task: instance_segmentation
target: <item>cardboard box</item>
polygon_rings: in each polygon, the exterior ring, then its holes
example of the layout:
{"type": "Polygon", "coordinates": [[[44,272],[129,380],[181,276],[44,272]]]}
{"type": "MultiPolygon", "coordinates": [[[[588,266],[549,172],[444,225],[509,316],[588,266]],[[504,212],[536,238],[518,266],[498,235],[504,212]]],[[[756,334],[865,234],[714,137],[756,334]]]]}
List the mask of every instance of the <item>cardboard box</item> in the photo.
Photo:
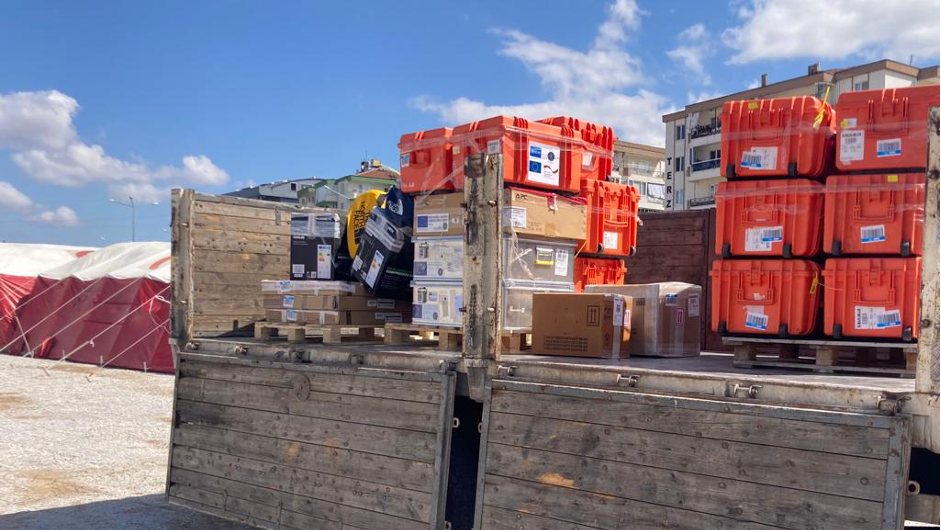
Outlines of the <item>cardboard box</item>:
{"type": "Polygon", "coordinates": [[[463,325],[463,314],[460,310],[463,306],[463,282],[420,282],[416,281],[412,285],[413,298],[412,303],[412,319],[413,323],[459,327],[463,325]]]}
{"type": "MultiPolygon", "coordinates": [[[[587,205],[579,199],[560,196],[552,193],[514,188],[506,188],[503,209],[503,225],[509,231],[520,235],[577,240],[586,239],[587,221],[587,205]]],[[[416,198],[415,205],[414,235],[421,236],[463,235],[464,195],[460,193],[429,195],[416,198]]]]}
{"type": "Polygon", "coordinates": [[[671,357],[696,356],[700,354],[702,326],[702,288],[696,285],[679,282],[666,282],[662,283],[618,285],[595,285],[585,286],[585,291],[592,293],[615,293],[633,297],[633,307],[631,315],[631,340],[628,347],[632,355],[671,357]]]}
{"type": "Polygon", "coordinates": [[[611,293],[534,293],[533,298],[533,352],[537,354],[567,356],[610,358],[620,358],[624,334],[625,301],[623,296],[611,293]]]}
{"type": "Polygon", "coordinates": [[[372,310],[393,310],[404,311],[410,309],[408,301],[364,296],[341,295],[271,294],[265,294],[263,298],[263,308],[269,309],[333,310],[367,311],[372,310]]]}
{"type": "Polygon", "coordinates": [[[291,271],[290,276],[292,280],[337,280],[350,279],[349,259],[341,255],[343,244],[344,226],[338,213],[297,214],[293,213],[291,219],[291,236],[290,253],[291,271]]]}
{"type": "Polygon", "coordinates": [[[274,280],[261,280],[261,287],[262,293],[267,294],[277,293],[282,294],[342,295],[359,296],[369,296],[367,289],[360,282],[338,281],[310,281],[274,280]]]}
{"type": "Polygon", "coordinates": [[[445,236],[443,237],[417,237],[413,238],[414,250],[413,275],[415,281],[428,280],[447,280],[459,282],[463,280],[463,261],[464,241],[462,236],[445,236]]]}
{"type": "Polygon", "coordinates": [[[395,225],[386,210],[375,207],[371,213],[360,241],[356,256],[352,264],[352,272],[354,277],[365,285],[371,294],[376,296],[400,299],[407,298],[411,295],[409,285],[412,277],[413,257],[413,246],[410,241],[411,227],[400,228],[395,225]]]}
{"type": "Polygon", "coordinates": [[[293,323],[311,325],[361,325],[365,326],[372,325],[381,326],[387,323],[404,323],[410,321],[410,313],[401,311],[337,311],[315,310],[283,309],[267,309],[265,313],[267,322],[293,323]]]}

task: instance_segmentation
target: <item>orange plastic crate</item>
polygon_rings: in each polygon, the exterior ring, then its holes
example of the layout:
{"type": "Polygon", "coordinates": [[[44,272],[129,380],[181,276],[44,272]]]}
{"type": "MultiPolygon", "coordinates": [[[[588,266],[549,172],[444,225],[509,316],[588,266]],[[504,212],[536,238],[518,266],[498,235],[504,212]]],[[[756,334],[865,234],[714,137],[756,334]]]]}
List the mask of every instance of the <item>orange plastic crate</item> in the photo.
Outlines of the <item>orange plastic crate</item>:
{"type": "Polygon", "coordinates": [[[601,180],[591,180],[583,182],[580,195],[588,201],[588,218],[587,239],[581,252],[627,257],[636,251],[638,218],[640,195],[634,187],[601,180]]]}
{"type": "Polygon", "coordinates": [[[854,175],[835,175],[827,178],[823,238],[825,251],[835,255],[922,255],[925,214],[925,173],[894,173],[888,174],[854,175]]]}
{"type": "Polygon", "coordinates": [[[574,279],[577,292],[582,292],[585,285],[623,285],[627,271],[626,262],[617,258],[589,258],[577,256],[574,261],[574,279]]]}
{"type": "Polygon", "coordinates": [[[715,252],[723,257],[740,256],[754,257],[759,256],[812,257],[820,251],[824,203],[823,184],[806,179],[768,179],[762,180],[720,182],[716,195],[716,237],[715,252]]]}
{"type": "Polygon", "coordinates": [[[782,337],[808,335],[814,331],[819,305],[819,285],[820,267],[812,261],[800,260],[741,259],[737,260],[715,260],[710,272],[711,288],[712,330],[722,333],[777,335],[782,337]]]}
{"type": "Polygon", "coordinates": [[[723,106],[721,117],[722,130],[721,137],[720,172],[722,177],[735,178],[774,177],[781,176],[814,178],[822,176],[832,156],[832,143],[835,132],[833,112],[829,104],[810,96],[799,96],[786,98],[726,102],[723,106]],[[822,111],[822,120],[818,126],[813,125],[822,111]]]}
{"type": "Polygon", "coordinates": [[[540,120],[540,122],[558,126],[562,128],[564,135],[577,139],[569,150],[563,153],[563,166],[570,168],[573,174],[580,174],[579,179],[583,181],[592,179],[605,180],[611,173],[613,166],[613,153],[616,136],[612,128],[571,117],[561,116],[540,120]]]}
{"type": "Polygon", "coordinates": [[[824,292],[824,333],[836,338],[849,337],[875,337],[911,340],[918,337],[921,264],[921,258],[835,258],[827,260],[823,274],[824,292]]]}
{"type": "Polygon", "coordinates": [[[836,105],[838,131],[836,147],[836,165],[842,171],[915,169],[927,167],[927,124],[930,107],[939,107],[939,89],[937,85],[850,92],[841,94],[836,105]]]}
{"type": "Polygon", "coordinates": [[[450,140],[452,128],[440,128],[436,129],[409,133],[402,136],[398,145],[400,152],[400,170],[401,190],[406,193],[426,193],[434,191],[451,191],[462,188],[462,182],[455,182],[456,175],[452,175],[452,147],[450,140]]]}

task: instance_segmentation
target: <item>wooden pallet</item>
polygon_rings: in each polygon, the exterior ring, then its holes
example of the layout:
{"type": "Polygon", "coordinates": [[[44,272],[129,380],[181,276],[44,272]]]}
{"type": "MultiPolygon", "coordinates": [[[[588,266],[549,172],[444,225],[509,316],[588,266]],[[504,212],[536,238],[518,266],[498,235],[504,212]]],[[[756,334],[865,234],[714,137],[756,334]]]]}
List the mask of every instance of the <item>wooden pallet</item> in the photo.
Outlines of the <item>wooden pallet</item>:
{"type": "MultiPolygon", "coordinates": [[[[458,351],[462,348],[463,333],[461,328],[416,324],[386,324],[385,329],[385,345],[401,345],[430,344],[436,343],[441,350],[458,351]]],[[[531,332],[527,330],[502,331],[502,352],[507,353],[523,353],[531,350],[531,332]]]]}
{"type": "Polygon", "coordinates": [[[734,347],[734,366],[739,367],[758,367],[800,369],[823,373],[843,372],[914,377],[917,354],[917,344],[902,342],[881,342],[799,339],[783,339],[771,337],[722,337],[723,344],[734,347]],[[801,353],[813,353],[810,357],[801,353]],[[880,353],[888,359],[880,358],[880,353]],[[846,354],[841,358],[840,353],[846,354]]]}
{"type": "Polygon", "coordinates": [[[384,328],[380,325],[361,326],[343,325],[310,325],[269,322],[255,322],[254,338],[267,339],[278,337],[282,335],[286,336],[289,343],[303,343],[309,338],[320,338],[324,344],[339,344],[343,342],[354,342],[383,340],[381,336],[376,335],[375,330],[384,328]]]}

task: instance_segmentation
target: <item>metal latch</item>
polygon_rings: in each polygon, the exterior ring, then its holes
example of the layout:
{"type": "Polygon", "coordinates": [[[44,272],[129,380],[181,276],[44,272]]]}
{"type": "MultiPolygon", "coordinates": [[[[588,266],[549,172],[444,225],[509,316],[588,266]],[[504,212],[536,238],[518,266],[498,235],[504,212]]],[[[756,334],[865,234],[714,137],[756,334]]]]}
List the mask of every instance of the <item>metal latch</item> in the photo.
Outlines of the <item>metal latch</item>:
{"type": "Polygon", "coordinates": [[[880,400],[878,404],[878,410],[883,413],[893,414],[897,413],[901,413],[905,402],[910,400],[911,398],[907,396],[904,396],[899,398],[889,398],[880,400]]]}
{"type": "Polygon", "coordinates": [[[500,365],[497,371],[499,377],[511,377],[514,375],[516,368],[515,366],[506,366],[500,365]]]}
{"type": "Polygon", "coordinates": [[[636,388],[640,380],[640,376],[636,374],[632,374],[628,375],[624,374],[619,374],[617,378],[617,385],[623,387],[636,388]]]}
{"type": "Polygon", "coordinates": [[[355,366],[360,365],[360,366],[365,364],[365,356],[362,354],[355,353],[350,355],[350,361],[349,359],[350,364],[355,366]]]}
{"type": "Polygon", "coordinates": [[[740,393],[744,393],[748,396],[746,397],[754,399],[757,398],[763,385],[750,385],[746,387],[745,385],[741,385],[736,383],[733,389],[733,397],[738,397],[740,393]]]}

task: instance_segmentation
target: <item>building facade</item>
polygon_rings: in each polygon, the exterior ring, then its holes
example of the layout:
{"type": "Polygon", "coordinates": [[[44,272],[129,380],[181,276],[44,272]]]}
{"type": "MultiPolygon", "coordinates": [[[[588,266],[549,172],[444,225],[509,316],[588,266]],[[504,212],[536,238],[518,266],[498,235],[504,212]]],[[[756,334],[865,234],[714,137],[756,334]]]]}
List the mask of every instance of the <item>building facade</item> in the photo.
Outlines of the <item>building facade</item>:
{"type": "Polygon", "coordinates": [[[339,209],[343,211],[348,211],[353,200],[363,192],[374,189],[384,191],[388,189],[397,182],[399,175],[397,171],[387,166],[382,165],[379,160],[373,160],[362,163],[360,169],[357,173],[334,179],[322,180],[314,185],[299,192],[298,196],[300,204],[339,209]]]}
{"type": "Polygon", "coordinates": [[[719,167],[721,130],[720,116],[723,103],[727,101],[811,95],[822,99],[829,87],[828,101],[833,105],[841,93],[853,91],[903,87],[927,84],[939,84],[939,66],[919,68],[889,60],[883,60],[872,63],[843,69],[820,70],[819,64],[809,65],[807,75],[771,84],[767,83],[767,75],[762,75],[760,87],[709,100],[688,105],[683,110],[662,116],[665,127],[665,210],[672,211],[715,207],[715,189],[721,180],[719,167]]]}
{"type": "Polygon", "coordinates": [[[249,187],[223,194],[225,195],[246,198],[278,202],[291,203],[295,204],[299,202],[298,197],[298,192],[315,185],[322,179],[312,178],[302,178],[304,179],[286,180],[249,187]]]}
{"type": "Polygon", "coordinates": [[[665,158],[665,149],[663,148],[622,141],[617,141],[614,148],[613,170],[611,178],[620,183],[633,185],[639,192],[641,197],[640,207],[641,211],[663,211],[665,207],[665,176],[664,172],[665,158]]]}

